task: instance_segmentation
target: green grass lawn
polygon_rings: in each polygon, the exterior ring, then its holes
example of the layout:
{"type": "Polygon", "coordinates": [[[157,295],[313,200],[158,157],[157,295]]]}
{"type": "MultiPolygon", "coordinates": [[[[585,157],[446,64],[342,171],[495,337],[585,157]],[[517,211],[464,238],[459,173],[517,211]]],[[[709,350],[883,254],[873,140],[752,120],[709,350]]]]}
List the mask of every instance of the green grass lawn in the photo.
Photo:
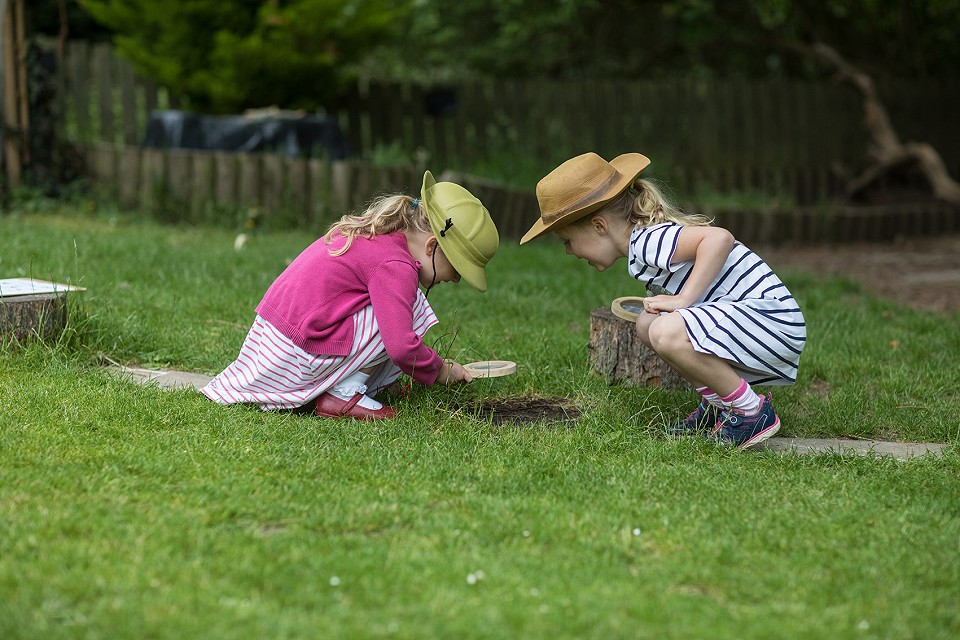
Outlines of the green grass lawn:
{"type": "MultiPolygon", "coordinates": [[[[666,440],[662,426],[693,408],[694,393],[612,387],[588,371],[586,349],[590,310],[639,291],[624,269],[600,275],[550,241],[521,248],[507,242],[489,267],[490,291],[480,295],[465,285],[441,285],[430,296],[441,322],[427,337],[446,355],[465,361],[489,357],[517,361],[518,375],[450,389],[418,387],[389,399],[402,413],[390,423],[360,424],[215,405],[192,391],[171,392],[124,382],[103,369],[104,361],[216,373],[235,357],[262,292],[313,237],[295,232],[263,233],[236,253],[231,231],[155,225],[136,218],[67,211],[0,217],[0,278],[27,275],[82,285],[69,330],[57,345],[0,348],[0,638],[378,638],[953,638],[960,635],[960,453],[955,445],[942,457],[899,462],[890,459],[729,451],[704,442],[666,440]],[[524,395],[567,397],[584,413],[576,425],[492,426],[468,412],[450,410],[493,398],[524,395]]],[[[810,337],[797,386],[773,390],[785,436],[846,436],[959,443],[960,315],[916,312],[873,298],[851,282],[781,273],[805,310],[810,337]]]]}

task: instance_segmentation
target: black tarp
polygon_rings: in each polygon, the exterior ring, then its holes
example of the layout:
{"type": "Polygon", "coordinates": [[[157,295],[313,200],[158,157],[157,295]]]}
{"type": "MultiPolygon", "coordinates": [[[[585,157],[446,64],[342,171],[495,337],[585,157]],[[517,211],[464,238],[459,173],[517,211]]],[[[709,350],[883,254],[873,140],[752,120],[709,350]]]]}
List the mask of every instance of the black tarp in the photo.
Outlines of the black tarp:
{"type": "Polygon", "coordinates": [[[176,110],[160,110],[151,112],[143,144],[144,147],[219,150],[242,152],[277,152],[290,157],[324,157],[335,160],[345,159],[350,153],[349,143],[338,124],[334,119],[315,116],[259,115],[211,116],[176,110]]]}

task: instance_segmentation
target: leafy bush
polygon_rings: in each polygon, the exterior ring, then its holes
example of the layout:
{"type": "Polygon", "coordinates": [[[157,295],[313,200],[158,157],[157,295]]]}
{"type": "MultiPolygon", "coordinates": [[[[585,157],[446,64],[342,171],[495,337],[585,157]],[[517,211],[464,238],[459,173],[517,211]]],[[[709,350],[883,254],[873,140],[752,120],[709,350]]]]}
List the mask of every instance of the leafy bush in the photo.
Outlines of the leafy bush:
{"type": "Polygon", "coordinates": [[[115,46],[140,74],[169,89],[192,108],[214,112],[234,112],[245,108],[277,105],[287,108],[315,109],[328,104],[338,95],[346,66],[364,55],[369,49],[392,36],[398,18],[406,12],[408,3],[401,0],[297,0],[281,3],[269,0],[190,0],[81,0],[83,6],[98,20],[116,32],[115,46]]]}

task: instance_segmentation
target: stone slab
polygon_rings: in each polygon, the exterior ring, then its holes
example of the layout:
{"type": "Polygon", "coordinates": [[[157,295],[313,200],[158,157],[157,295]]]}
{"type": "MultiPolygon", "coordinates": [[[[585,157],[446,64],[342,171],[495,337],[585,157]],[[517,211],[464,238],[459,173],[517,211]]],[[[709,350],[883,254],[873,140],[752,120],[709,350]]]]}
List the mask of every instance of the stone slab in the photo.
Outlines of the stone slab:
{"type": "Polygon", "coordinates": [[[924,455],[943,455],[943,451],[950,445],[938,443],[890,442],[870,440],[838,439],[782,438],[773,437],[762,444],[747,450],[757,450],[793,452],[801,454],[822,453],[834,453],[844,455],[862,455],[891,456],[901,461],[924,455]]]}
{"type": "Polygon", "coordinates": [[[208,375],[170,370],[156,370],[139,368],[115,367],[114,369],[122,376],[134,382],[145,384],[155,384],[163,388],[172,389],[192,388],[199,389],[207,384],[213,378],[208,375]]]}

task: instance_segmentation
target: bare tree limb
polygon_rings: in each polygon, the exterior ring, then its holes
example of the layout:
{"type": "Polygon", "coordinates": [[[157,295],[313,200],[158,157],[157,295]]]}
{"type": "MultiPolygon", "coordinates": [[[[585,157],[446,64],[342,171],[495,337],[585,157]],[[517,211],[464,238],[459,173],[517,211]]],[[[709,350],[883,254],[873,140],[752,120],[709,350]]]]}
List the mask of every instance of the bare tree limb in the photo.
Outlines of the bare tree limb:
{"type": "Polygon", "coordinates": [[[836,71],[841,79],[852,83],[863,95],[865,120],[872,137],[872,147],[868,153],[875,163],[847,183],[846,192],[849,198],[888,171],[909,163],[915,163],[927,178],[935,196],[942,200],[960,205],[960,184],[950,176],[940,155],[932,146],[926,143],[902,143],[892,125],[886,109],[880,100],[871,77],[848,62],[834,49],[824,43],[816,43],[808,48],[797,45],[790,48],[811,54],[836,71]]]}

